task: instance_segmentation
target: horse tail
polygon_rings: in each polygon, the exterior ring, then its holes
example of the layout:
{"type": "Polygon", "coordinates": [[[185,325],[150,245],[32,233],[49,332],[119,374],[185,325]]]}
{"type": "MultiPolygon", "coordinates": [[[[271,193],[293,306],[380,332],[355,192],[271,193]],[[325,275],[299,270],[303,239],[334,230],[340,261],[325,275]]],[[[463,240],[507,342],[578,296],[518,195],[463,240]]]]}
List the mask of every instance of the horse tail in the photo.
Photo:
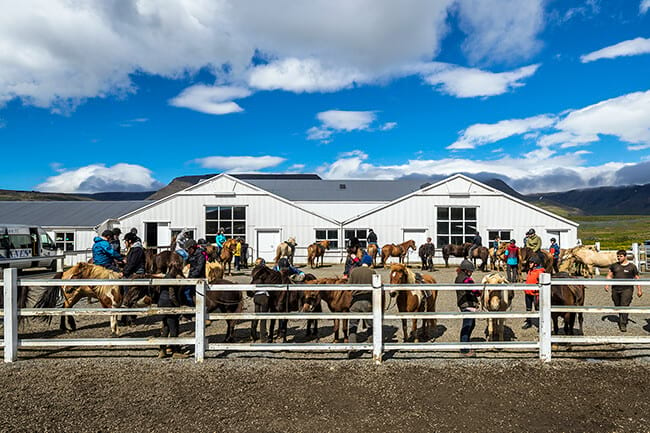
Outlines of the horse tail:
{"type": "MultiPolygon", "coordinates": [[[[36,301],[33,308],[56,308],[60,303],[63,297],[62,292],[62,287],[58,286],[49,286],[45,287],[40,297],[36,301]]],[[[52,318],[55,316],[49,315],[45,316],[40,316],[39,320],[48,324],[51,324],[52,318]]]]}

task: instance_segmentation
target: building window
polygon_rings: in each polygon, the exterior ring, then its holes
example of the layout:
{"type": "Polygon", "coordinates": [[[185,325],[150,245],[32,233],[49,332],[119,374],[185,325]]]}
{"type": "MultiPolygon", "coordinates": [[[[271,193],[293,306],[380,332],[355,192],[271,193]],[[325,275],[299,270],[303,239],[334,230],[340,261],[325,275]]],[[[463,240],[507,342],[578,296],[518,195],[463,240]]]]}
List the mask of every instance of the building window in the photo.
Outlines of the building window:
{"type": "Polygon", "coordinates": [[[477,208],[473,207],[437,207],[437,220],[436,224],[437,232],[437,246],[441,247],[448,244],[454,244],[459,245],[465,242],[471,242],[477,231],[477,208]]]}
{"type": "Polygon", "coordinates": [[[242,206],[216,206],[212,207],[206,207],[206,228],[205,230],[207,242],[212,243],[216,242],[216,237],[220,229],[223,228],[225,236],[229,239],[232,238],[240,238],[245,242],[246,234],[246,207],[242,206]]]}
{"type": "Polygon", "coordinates": [[[367,248],[367,235],[368,229],[346,229],[344,232],[344,237],[347,246],[349,244],[349,240],[353,237],[356,237],[359,241],[360,246],[363,248],[367,248]]]}
{"type": "Polygon", "coordinates": [[[488,233],[488,240],[490,243],[495,240],[495,239],[498,235],[500,239],[502,241],[509,241],[511,238],[511,231],[509,230],[489,230],[488,233]]]}
{"type": "Polygon", "coordinates": [[[55,240],[56,248],[65,251],[74,251],[74,240],[75,232],[55,232],[55,240]]]}
{"type": "Polygon", "coordinates": [[[315,232],[316,242],[322,241],[326,240],[330,242],[330,248],[337,249],[338,247],[338,229],[316,229],[315,232]]]}

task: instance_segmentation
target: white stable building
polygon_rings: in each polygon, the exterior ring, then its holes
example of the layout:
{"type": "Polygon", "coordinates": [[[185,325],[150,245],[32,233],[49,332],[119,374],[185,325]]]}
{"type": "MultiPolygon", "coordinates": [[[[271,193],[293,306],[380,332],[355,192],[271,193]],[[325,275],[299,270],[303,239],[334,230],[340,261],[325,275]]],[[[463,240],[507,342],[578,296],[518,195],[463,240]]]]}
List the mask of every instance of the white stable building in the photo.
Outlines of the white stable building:
{"type": "MultiPolygon", "coordinates": [[[[147,246],[168,246],[173,234],[184,228],[192,229],[195,239],[204,238],[213,243],[219,228],[224,228],[227,237],[241,237],[248,243],[252,256],[273,260],[277,244],[293,236],[298,242],[296,263],[306,262],[306,246],[317,240],[329,240],[333,248],[326,256],[326,261],[340,262],[346,239],[354,235],[364,243],[369,227],[375,231],[380,245],[414,239],[419,246],[430,236],[437,247],[450,243],[458,244],[472,239],[477,230],[482,236],[485,244],[498,235],[502,240],[515,239],[520,246],[527,230],[533,227],[541,237],[545,247],[549,246],[551,237],[555,237],[564,249],[576,245],[578,224],[466,176],[458,174],[432,184],[417,180],[323,180],[316,176],[250,175],[218,174],[160,199],[114,217],[124,232],[133,227],[137,228],[147,246]]],[[[410,258],[412,262],[418,260],[415,252],[410,258]]]]}

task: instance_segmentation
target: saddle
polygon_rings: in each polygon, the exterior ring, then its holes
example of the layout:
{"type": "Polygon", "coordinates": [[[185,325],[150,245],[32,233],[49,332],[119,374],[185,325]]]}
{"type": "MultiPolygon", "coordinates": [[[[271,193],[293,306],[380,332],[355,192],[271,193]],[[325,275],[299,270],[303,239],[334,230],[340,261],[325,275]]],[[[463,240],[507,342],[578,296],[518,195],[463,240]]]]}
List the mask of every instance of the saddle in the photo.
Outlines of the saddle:
{"type": "MultiPolygon", "coordinates": [[[[419,301],[419,305],[420,304],[432,295],[431,291],[422,289],[420,290],[413,290],[412,293],[414,296],[418,297],[419,301]]],[[[422,274],[416,272],[415,275],[415,282],[418,284],[426,284],[426,283],[423,279],[422,274]]]]}

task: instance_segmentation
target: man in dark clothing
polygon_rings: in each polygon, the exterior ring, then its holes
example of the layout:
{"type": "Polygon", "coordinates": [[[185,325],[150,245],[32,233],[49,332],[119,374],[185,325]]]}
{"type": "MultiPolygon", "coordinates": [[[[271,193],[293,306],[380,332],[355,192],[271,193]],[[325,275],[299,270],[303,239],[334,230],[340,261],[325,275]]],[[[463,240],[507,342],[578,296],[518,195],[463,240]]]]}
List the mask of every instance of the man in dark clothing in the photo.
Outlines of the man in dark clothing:
{"type": "Polygon", "coordinates": [[[482,246],[482,239],[478,231],[476,233],[472,241],[472,245],[469,250],[468,254],[470,259],[472,258],[473,252],[476,249],[482,246]]]}
{"type": "Polygon", "coordinates": [[[119,237],[121,234],[121,230],[118,228],[113,228],[112,231],[113,235],[111,241],[110,239],[110,244],[111,246],[116,252],[121,254],[121,246],[120,242],[119,237]]]}
{"type": "MultiPolygon", "coordinates": [[[[480,307],[479,296],[480,298],[480,290],[472,289],[468,290],[456,290],[457,300],[457,304],[461,312],[476,312],[480,307]]],[[[456,284],[475,284],[472,278],[472,274],[474,270],[474,266],[469,260],[463,260],[457,271],[457,276],[454,282],[456,284]]],[[[475,319],[471,318],[463,319],[460,336],[460,342],[470,342],[472,332],[475,326],[475,319]]],[[[475,356],[475,351],[468,349],[461,349],[461,354],[468,356],[475,356]]]]}
{"type": "Polygon", "coordinates": [[[374,229],[369,229],[369,232],[367,238],[367,243],[368,245],[372,244],[377,245],[377,236],[373,230],[374,229]]]}
{"type": "MultiPolygon", "coordinates": [[[[637,267],[632,263],[627,260],[627,253],[624,249],[617,251],[617,263],[611,265],[606,279],[640,279],[637,267]]],[[[612,292],[611,295],[615,306],[630,306],[633,296],[633,286],[623,286],[611,285],[612,292]]],[[[622,333],[627,331],[628,313],[619,313],[619,328],[622,333]]],[[[643,293],[640,285],[637,285],[637,294],[640,298],[643,293]]],[[[609,284],[604,290],[609,290],[609,284]]]]}
{"type": "MultiPolygon", "coordinates": [[[[375,271],[369,267],[372,263],[372,258],[366,254],[361,261],[361,266],[351,270],[348,281],[349,284],[357,284],[372,285],[372,281],[375,271]]],[[[352,303],[350,308],[350,312],[372,312],[372,289],[367,289],[352,289],[352,303]]],[[[349,319],[349,343],[357,343],[357,330],[359,319],[349,319]]],[[[371,335],[372,321],[369,321],[369,327],[368,334],[371,335]]]]}
{"type": "Polygon", "coordinates": [[[129,278],[135,274],[145,274],[145,262],[146,262],[144,249],[138,237],[129,231],[124,238],[125,244],[128,250],[126,261],[123,271],[124,278],[129,278]]]}
{"type": "MultiPolygon", "coordinates": [[[[161,286],[158,307],[180,307],[179,297],[180,286],[161,286]]],[[[178,337],[179,333],[179,316],[172,314],[162,316],[162,324],[161,337],[165,338],[170,337],[178,337]]],[[[163,358],[170,356],[177,358],[187,358],[188,354],[182,353],[179,346],[169,346],[161,345],[158,357],[163,358]]],[[[182,278],[183,276],[179,269],[171,269],[164,278],[182,278]]]]}
{"type": "MultiPolygon", "coordinates": [[[[203,279],[205,278],[205,269],[206,261],[204,256],[198,248],[197,241],[190,239],[185,242],[184,248],[188,255],[187,262],[190,266],[188,278],[203,279]]],[[[195,286],[183,286],[182,297],[183,305],[194,307],[195,286]]]]}

